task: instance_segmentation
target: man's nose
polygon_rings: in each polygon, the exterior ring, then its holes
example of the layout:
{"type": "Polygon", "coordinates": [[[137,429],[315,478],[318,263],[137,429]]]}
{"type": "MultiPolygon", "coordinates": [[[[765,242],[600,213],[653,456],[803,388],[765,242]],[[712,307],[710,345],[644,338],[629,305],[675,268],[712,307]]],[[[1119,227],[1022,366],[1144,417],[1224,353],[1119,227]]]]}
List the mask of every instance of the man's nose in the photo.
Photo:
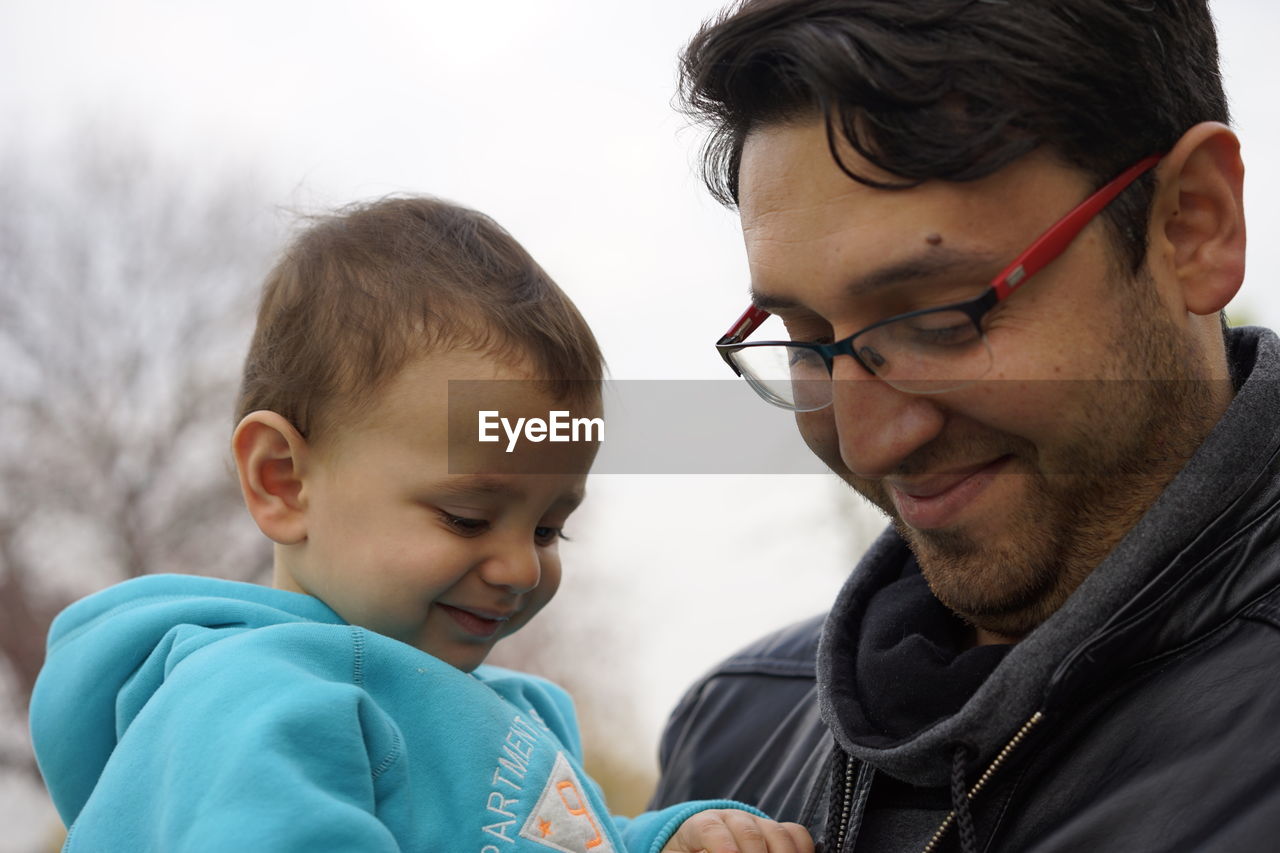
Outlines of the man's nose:
{"type": "Polygon", "coordinates": [[[541,561],[535,544],[531,538],[526,542],[512,538],[494,543],[494,549],[485,557],[479,568],[479,574],[486,583],[518,595],[530,592],[539,585],[541,578],[541,561]]]}
{"type": "Polygon", "coordinates": [[[841,459],[850,472],[861,478],[878,479],[890,474],[911,453],[938,436],[945,422],[945,412],[927,396],[907,394],[894,388],[881,379],[871,376],[850,357],[837,357],[832,366],[832,413],[838,437],[841,459]]]}

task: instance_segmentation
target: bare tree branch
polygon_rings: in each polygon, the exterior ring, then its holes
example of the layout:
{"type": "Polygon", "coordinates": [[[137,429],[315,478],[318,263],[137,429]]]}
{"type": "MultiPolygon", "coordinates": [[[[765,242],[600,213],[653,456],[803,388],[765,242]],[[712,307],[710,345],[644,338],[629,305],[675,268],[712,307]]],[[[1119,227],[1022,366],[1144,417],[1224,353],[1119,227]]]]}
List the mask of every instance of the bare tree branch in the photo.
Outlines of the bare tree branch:
{"type": "MultiPolygon", "coordinates": [[[[239,368],[257,300],[257,288],[279,235],[254,175],[194,175],[107,134],[83,133],[63,151],[0,157],[0,373],[0,649],[22,714],[43,658],[44,639],[52,616],[72,599],[130,576],[158,571],[217,572],[244,578],[261,577],[266,563],[261,538],[248,519],[223,459],[239,368]]],[[[26,755],[4,760],[29,765],[26,755]]]]}

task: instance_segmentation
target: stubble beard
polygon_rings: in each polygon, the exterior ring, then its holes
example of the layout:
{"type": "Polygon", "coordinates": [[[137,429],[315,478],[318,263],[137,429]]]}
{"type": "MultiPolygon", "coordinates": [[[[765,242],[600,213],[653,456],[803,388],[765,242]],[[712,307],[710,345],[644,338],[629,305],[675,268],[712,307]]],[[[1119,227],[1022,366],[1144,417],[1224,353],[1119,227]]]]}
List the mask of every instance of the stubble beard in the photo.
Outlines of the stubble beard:
{"type": "MultiPolygon", "coordinates": [[[[1017,500],[998,522],[999,535],[981,537],[965,529],[917,530],[901,522],[882,482],[846,477],[852,486],[887,514],[914,554],[934,595],[969,624],[1009,640],[1023,637],[1054,613],[1147,511],[1207,435],[1217,417],[1210,380],[1194,374],[1195,366],[1203,363],[1194,345],[1153,306],[1133,307],[1159,319],[1148,338],[1132,348],[1123,376],[1175,377],[1168,379],[1107,378],[1096,380],[1048,380],[1076,385],[1063,398],[1083,401],[1081,422],[1057,448],[1038,448],[1026,439],[993,431],[952,443],[942,437],[903,462],[901,474],[945,469],[945,460],[964,462],[1001,455],[1012,457],[999,476],[1022,478],[1017,500]]],[[[1149,288],[1149,282],[1135,281],[1124,286],[1149,288]]]]}

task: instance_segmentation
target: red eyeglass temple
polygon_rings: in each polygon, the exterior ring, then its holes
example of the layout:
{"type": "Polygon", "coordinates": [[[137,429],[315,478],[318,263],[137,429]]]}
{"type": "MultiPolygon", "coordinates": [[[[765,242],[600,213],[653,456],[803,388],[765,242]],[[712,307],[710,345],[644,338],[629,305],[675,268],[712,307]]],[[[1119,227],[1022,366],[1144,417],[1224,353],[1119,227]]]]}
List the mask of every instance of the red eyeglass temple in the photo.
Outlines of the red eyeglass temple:
{"type": "Polygon", "coordinates": [[[1130,167],[1083,201],[1047,230],[994,279],[992,285],[1000,301],[1008,297],[1015,289],[1063,252],[1085,226],[1134,180],[1157,164],[1164,155],[1160,154],[1147,157],[1130,167]]]}
{"type": "Polygon", "coordinates": [[[757,329],[771,314],[766,310],[750,305],[723,336],[717,341],[717,345],[739,343],[757,329]]]}

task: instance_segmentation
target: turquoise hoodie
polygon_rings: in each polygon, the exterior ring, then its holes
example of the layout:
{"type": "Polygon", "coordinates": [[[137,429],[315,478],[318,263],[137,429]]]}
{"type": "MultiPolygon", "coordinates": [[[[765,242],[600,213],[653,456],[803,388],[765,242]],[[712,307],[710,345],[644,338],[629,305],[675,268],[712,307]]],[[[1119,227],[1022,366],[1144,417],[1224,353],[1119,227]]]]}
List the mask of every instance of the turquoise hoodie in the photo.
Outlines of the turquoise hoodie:
{"type": "Polygon", "coordinates": [[[186,851],[229,851],[533,853],[657,853],[685,818],[704,808],[752,808],[728,801],[689,803],[630,819],[610,817],[598,787],[585,775],[574,709],[565,691],[539,678],[484,665],[469,675],[413,647],[348,624],[316,598],[268,588],[201,577],[164,575],[137,578],[73,604],[54,621],[46,660],[31,701],[31,731],[39,766],[69,833],[65,850],[182,853],[186,851]]]}

